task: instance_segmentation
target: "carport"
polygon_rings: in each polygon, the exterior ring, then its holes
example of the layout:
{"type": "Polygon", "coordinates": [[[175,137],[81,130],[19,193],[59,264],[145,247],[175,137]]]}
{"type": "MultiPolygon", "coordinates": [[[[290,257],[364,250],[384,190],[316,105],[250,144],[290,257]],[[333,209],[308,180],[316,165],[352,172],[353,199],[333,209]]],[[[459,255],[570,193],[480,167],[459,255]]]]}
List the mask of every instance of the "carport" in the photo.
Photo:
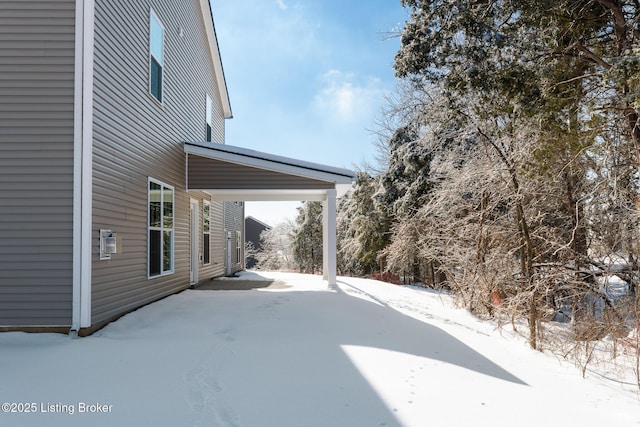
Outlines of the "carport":
{"type": "Polygon", "coordinates": [[[235,146],[211,143],[188,142],[183,145],[186,158],[187,181],[186,186],[187,190],[202,190],[211,194],[212,200],[221,201],[321,201],[323,208],[323,275],[330,285],[336,284],[336,199],[346,193],[355,179],[355,174],[349,170],[289,158],[235,146]]]}

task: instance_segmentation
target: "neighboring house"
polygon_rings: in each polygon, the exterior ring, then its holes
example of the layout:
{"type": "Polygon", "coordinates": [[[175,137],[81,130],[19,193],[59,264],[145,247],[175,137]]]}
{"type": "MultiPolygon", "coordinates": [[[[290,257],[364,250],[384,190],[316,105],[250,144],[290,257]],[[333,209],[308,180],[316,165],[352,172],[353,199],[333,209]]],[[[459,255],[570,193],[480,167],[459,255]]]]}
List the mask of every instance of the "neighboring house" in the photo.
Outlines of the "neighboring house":
{"type": "Polygon", "coordinates": [[[232,117],[231,109],[208,0],[47,0],[0,0],[0,271],[0,330],[62,331],[86,335],[127,312],[208,279],[243,269],[243,224],[245,200],[323,200],[326,207],[326,279],[335,282],[335,198],[354,180],[351,172],[222,145],[225,139],[225,120],[232,117]]]}
{"type": "MultiPolygon", "coordinates": [[[[253,248],[256,252],[260,252],[262,249],[262,243],[260,238],[263,231],[271,230],[272,227],[251,216],[247,216],[245,219],[245,241],[251,244],[253,248]]],[[[246,261],[246,268],[250,269],[255,267],[258,261],[252,256],[248,255],[246,261]]]]}

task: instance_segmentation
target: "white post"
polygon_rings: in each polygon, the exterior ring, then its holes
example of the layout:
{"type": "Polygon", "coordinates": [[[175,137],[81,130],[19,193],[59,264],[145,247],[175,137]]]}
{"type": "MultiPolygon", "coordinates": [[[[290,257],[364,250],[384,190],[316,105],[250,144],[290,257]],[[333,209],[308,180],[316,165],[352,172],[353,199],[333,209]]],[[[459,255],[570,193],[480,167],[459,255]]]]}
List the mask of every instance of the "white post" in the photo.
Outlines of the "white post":
{"type": "Polygon", "coordinates": [[[323,208],[323,279],[327,281],[329,286],[337,284],[337,263],[336,236],[337,222],[336,217],[337,213],[336,196],[336,189],[327,190],[326,199],[322,202],[323,208]]]}

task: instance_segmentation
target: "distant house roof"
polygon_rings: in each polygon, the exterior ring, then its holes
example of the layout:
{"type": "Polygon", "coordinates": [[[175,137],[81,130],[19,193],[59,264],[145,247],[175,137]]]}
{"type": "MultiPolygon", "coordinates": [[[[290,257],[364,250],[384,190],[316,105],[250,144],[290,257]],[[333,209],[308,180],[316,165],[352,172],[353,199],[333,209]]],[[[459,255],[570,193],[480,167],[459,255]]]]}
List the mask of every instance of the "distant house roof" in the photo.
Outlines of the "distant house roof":
{"type": "Polygon", "coordinates": [[[271,226],[259,220],[252,216],[247,216],[245,219],[245,221],[252,221],[263,227],[268,230],[271,230],[272,228],[271,226]]]}
{"type": "Polygon", "coordinates": [[[211,58],[214,68],[218,87],[220,94],[224,116],[226,118],[232,118],[233,116],[230,103],[222,62],[216,35],[212,12],[209,0],[200,0],[200,6],[209,46],[210,50],[211,58]]]}

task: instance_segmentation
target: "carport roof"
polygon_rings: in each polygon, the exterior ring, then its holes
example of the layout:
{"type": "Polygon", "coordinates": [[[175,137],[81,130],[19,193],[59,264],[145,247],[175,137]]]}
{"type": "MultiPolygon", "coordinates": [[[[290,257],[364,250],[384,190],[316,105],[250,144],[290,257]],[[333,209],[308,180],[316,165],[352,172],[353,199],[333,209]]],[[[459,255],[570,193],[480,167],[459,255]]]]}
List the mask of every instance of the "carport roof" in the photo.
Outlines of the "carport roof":
{"type": "Polygon", "coordinates": [[[335,189],[338,197],[346,193],[355,179],[355,173],[350,170],[295,159],[235,146],[203,142],[186,142],[183,147],[187,157],[187,189],[209,191],[216,200],[324,200],[328,190],[335,189]]]}

